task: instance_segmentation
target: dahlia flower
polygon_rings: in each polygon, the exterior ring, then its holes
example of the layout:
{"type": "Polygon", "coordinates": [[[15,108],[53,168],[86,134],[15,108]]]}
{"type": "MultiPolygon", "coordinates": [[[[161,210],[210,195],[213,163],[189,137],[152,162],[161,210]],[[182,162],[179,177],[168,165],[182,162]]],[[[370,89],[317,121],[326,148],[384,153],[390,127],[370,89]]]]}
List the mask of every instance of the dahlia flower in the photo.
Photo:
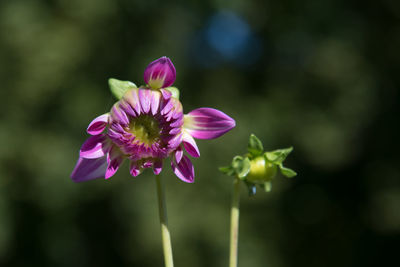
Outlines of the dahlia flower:
{"type": "Polygon", "coordinates": [[[81,182],[99,178],[107,179],[113,176],[125,160],[129,160],[129,167],[131,176],[138,176],[145,168],[151,168],[157,176],[163,168],[163,162],[167,157],[171,157],[171,167],[178,178],[185,182],[192,183],[194,179],[194,168],[190,159],[184,153],[184,149],[191,157],[200,157],[200,152],[194,139],[214,139],[224,134],[235,127],[235,121],[221,111],[211,108],[198,108],[184,115],[182,105],[179,99],[179,91],[175,88],[170,86],[174,83],[176,76],[175,68],[169,58],[163,57],[149,64],[144,73],[144,80],[147,86],[136,87],[132,82],[124,82],[114,79],[110,79],[110,84],[112,91],[119,101],[114,104],[109,113],[98,116],[88,126],[87,133],[91,135],[83,144],[81,148],[78,161],[71,175],[72,181],[81,182]]]}

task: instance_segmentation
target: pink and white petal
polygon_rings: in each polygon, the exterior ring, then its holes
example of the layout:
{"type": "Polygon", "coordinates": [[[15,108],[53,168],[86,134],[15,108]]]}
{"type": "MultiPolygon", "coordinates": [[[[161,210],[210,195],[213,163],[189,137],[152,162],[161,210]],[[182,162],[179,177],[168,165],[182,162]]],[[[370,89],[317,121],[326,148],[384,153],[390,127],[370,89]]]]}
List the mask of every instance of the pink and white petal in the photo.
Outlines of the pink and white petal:
{"type": "Polygon", "coordinates": [[[171,98],[172,94],[171,92],[165,89],[160,89],[162,95],[165,101],[166,100],[167,100],[171,98]]]}
{"type": "Polygon", "coordinates": [[[105,155],[104,157],[93,159],[88,159],[80,157],[77,162],[75,167],[71,175],[71,179],[75,182],[82,182],[91,180],[99,178],[104,178],[105,176],[106,171],[107,167],[107,160],[105,155]]]}
{"type": "Polygon", "coordinates": [[[87,129],[87,133],[91,135],[98,135],[102,133],[108,124],[109,113],[106,113],[95,118],[89,125],[87,129]]]}
{"type": "Polygon", "coordinates": [[[184,129],[193,137],[199,139],[213,139],[219,137],[235,127],[235,121],[230,117],[224,113],[218,110],[211,108],[200,108],[192,111],[185,115],[184,129]]]}
{"type": "Polygon", "coordinates": [[[161,173],[163,164],[162,160],[158,160],[154,162],[153,167],[153,172],[155,175],[159,175],[161,173]]]}
{"type": "Polygon", "coordinates": [[[193,157],[200,157],[200,152],[197,146],[196,142],[190,134],[186,133],[184,133],[183,136],[183,145],[188,154],[189,154],[193,157]]]}
{"type": "Polygon", "coordinates": [[[108,164],[105,174],[105,179],[109,179],[111,177],[116,173],[118,169],[121,165],[123,163],[124,157],[120,156],[112,159],[111,159],[109,163],[108,164]]]}
{"type": "Polygon", "coordinates": [[[116,122],[120,124],[127,125],[129,124],[129,119],[122,107],[121,108],[118,101],[113,107],[112,106],[110,117],[111,115],[111,120],[112,122],[116,122]]]}
{"type": "Polygon", "coordinates": [[[176,163],[179,163],[181,160],[183,156],[183,151],[181,146],[179,146],[174,153],[174,161],[175,159],[176,163]]]}
{"type": "Polygon", "coordinates": [[[149,113],[151,105],[151,97],[152,91],[148,89],[139,89],[139,93],[138,93],[141,106],[143,112],[147,114],[148,113],[149,113]]]}
{"type": "Polygon", "coordinates": [[[130,166],[130,174],[134,177],[138,176],[141,172],[140,168],[137,164],[137,162],[131,161],[130,166]]]}
{"type": "Polygon", "coordinates": [[[173,159],[171,162],[171,166],[176,176],[183,181],[189,183],[193,183],[194,181],[194,169],[193,165],[190,160],[185,154],[182,159],[179,163],[176,163],[173,159]]]}
{"type": "Polygon", "coordinates": [[[157,92],[153,92],[153,95],[151,103],[151,111],[154,116],[158,111],[160,104],[161,98],[162,96],[158,93],[157,92]]]}
{"type": "Polygon", "coordinates": [[[80,150],[80,157],[89,159],[98,158],[105,156],[109,148],[108,141],[105,135],[95,135],[97,136],[92,136],[87,139],[83,144],[80,150]]]}
{"type": "Polygon", "coordinates": [[[141,113],[141,107],[139,98],[138,93],[138,89],[133,89],[125,94],[123,97],[125,101],[129,103],[130,105],[135,111],[138,117],[141,113]]]}

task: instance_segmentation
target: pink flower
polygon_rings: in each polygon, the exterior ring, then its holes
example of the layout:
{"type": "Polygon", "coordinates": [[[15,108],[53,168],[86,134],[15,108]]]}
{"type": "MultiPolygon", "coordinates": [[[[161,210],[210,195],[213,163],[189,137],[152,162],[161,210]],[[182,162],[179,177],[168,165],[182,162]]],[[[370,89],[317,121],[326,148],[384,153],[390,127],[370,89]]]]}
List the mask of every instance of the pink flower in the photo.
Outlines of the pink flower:
{"type": "Polygon", "coordinates": [[[71,175],[72,181],[81,182],[103,177],[107,179],[114,175],[125,159],[130,162],[130,172],[132,176],[138,176],[145,168],[152,168],[156,176],[161,172],[164,158],[171,157],[171,166],[175,174],[183,181],[190,183],[194,182],[194,168],[190,160],[183,152],[183,147],[191,157],[199,157],[200,153],[194,138],[201,139],[214,139],[224,134],[235,127],[235,121],[222,112],[211,108],[203,108],[195,109],[184,116],[181,102],[170,93],[165,87],[171,86],[175,79],[175,69],[171,61],[165,56],[149,64],[145,71],[145,80],[149,87],[133,88],[126,91],[121,99],[114,105],[109,113],[97,117],[89,124],[87,131],[91,136],[85,141],[80,150],[80,157],[71,175]]]}

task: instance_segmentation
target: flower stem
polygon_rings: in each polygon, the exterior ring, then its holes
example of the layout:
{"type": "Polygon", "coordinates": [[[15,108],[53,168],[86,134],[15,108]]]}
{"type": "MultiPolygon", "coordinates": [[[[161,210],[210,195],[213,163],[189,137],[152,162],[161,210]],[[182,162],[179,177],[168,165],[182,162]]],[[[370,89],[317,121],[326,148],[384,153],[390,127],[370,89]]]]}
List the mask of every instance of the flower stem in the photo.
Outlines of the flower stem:
{"type": "Polygon", "coordinates": [[[233,188],[233,193],[231,207],[231,220],[230,243],[230,256],[229,267],[237,267],[238,251],[239,226],[239,213],[240,191],[240,181],[237,177],[234,181],[233,188]]]}
{"type": "Polygon", "coordinates": [[[158,197],[159,215],[161,227],[162,241],[165,266],[166,267],[172,267],[174,266],[173,261],[172,249],[170,233],[169,234],[168,224],[166,204],[165,197],[165,190],[164,183],[163,179],[160,179],[160,175],[156,175],[157,193],[158,197]]]}

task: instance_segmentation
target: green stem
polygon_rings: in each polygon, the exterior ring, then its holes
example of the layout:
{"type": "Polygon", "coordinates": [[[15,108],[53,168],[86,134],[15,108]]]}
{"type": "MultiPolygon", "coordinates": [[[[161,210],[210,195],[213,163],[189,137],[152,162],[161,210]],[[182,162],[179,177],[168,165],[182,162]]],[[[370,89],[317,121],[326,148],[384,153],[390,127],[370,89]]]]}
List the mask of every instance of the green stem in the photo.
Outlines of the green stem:
{"type": "Polygon", "coordinates": [[[172,267],[174,266],[173,261],[172,249],[170,233],[168,227],[167,211],[166,207],[165,194],[164,182],[163,179],[160,179],[160,175],[156,175],[157,193],[158,197],[159,215],[161,227],[162,240],[164,259],[165,263],[165,267],[172,267]]]}
{"type": "Polygon", "coordinates": [[[237,267],[238,251],[239,226],[239,213],[240,191],[240,181],[237,177],[234,181],[233,188],[233,193],[231,207],[231,220],[230,243],[230,256],[229,267],[237,267]]]}

